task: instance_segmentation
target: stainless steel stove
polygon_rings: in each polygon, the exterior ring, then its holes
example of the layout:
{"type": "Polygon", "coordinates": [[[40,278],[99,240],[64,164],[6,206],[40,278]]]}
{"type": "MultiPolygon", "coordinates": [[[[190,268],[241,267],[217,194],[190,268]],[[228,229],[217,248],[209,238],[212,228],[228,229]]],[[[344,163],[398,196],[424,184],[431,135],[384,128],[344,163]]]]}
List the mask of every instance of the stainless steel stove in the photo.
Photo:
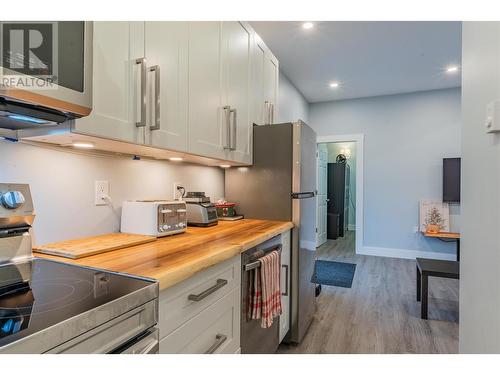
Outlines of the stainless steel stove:
{"type": "Polygon", "coordinates": [[[158,283],[154,280],[126,275],[44,259],[33,258],[31,254],[31,241],[30,230],[34,217],[30,192],[28,185],[0,184],[0,353],[158,353],[158,333],[155,327],[158,319],[158,283]]]}

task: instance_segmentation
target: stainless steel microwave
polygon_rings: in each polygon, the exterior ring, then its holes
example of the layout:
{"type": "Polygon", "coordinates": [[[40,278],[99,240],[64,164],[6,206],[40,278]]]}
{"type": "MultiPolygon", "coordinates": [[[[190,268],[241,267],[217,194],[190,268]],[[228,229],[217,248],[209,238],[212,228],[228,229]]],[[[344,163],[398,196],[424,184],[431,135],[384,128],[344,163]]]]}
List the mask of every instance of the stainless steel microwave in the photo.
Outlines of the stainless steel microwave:
{"type": "Polygon", "coordinates": [[[26,21],[6,22],[0,21],[0,127],[14,130],[37,126],[58,124],[73,119],[89,115],[92,108],[93,21],[62,21],[58,22],[40,21],[26,21]]]}

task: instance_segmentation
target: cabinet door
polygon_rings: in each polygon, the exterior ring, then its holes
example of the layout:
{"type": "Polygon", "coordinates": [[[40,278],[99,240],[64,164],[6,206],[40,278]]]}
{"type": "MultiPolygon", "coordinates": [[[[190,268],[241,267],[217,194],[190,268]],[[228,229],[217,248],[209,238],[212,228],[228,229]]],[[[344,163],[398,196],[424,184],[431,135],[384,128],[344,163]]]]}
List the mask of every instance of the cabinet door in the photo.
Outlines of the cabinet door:
{"type": "Polygon", "coordinates": [[[223,85],[223,103],[230,107],[229,131],[225,135],[229,140],[231,151],[226,153],[226,159],[241,162],[252,163],[251,143],[252,131],[252,124],[250,118],[250,59],[252,35],[250,28],[244,24],[239,22],[223,22],[222,27],[222,40],[223,46],[222,63],[223,85]]]}
{"type": "Polygon", "coordinates": [[[253,94],[252,102],[253,122],[259,125],[270,124],[277,121],[279,78],[279,62],[257,34],[255,34],[253,46],[252,73],[252,96],[253,94]]]}
{"type": "Polygon", "coordinates": [[[264,63],[264,90],[265,100],[267,108],[269,114],[267,123],[274,123],[277,121],[278,105],[279,76],[279,63],[275,56],[267,48],[264,63]]]}
{"type": "Polygon", "coordinates": [[[281,261],[282,265],[281,280],[281,284],[280,288],[282,292],[281,300],[282,304],[282,313],[280,317],[279,338],[281,343],[288,332],[290,327],[290,293],[291,281],[290,277],[291,241],[291,231],[288,231],[282,234],[282,246],[281,261]]]}
{"type": "MultiPolygon", "coordinates": [[[[189,29],[189,138],[188,149],[190,153],[217,158],[224,159],[226,154],[223,144],[223,118],[225,114],[222,103],[221,68],[221,22],[189,22],[189,29]]],[[[226,122],[224,119],[224,127],[226,122]]]]}
{"type": "Polygon", "coordinates": [[[91,115],[75,121],[74,130],[75,132],[136,143],[143,143],[145,127],[137,127],[135,123],[141,121],[141,106],[139,105],[141,98],[141,65],[136,63],[136,59],[144,57],[144,22],[94,22],[93,63],[93,107],[91,115]]]}
{"type": "Polygon", "coordinates": [[[254,42],[252,54],[252,119],[254,124],[263,125],[267,122],[267,115],[265,106],[264,81],[264,71],[266,56],[266,47],[260,37],[256,34],[254,34],[254,42]]]}
{"type": "Polygon", "coordinates": [[[147,109],[148,143],[156,147],[187,152],[188,144],[188,37],[189,26],[188,22],[145,22],[145,51],[148,68],[148,104],[147,109]],[[159,88],[158,97],[155,90],[159,88]]]}
{"type": "Polygon", "coordinates": [[[159,344],[159,354],[234,354],[240,347],[240,295],[239,288],[235,288],[223,297],[167,336],[162,339],[159,344]]]}

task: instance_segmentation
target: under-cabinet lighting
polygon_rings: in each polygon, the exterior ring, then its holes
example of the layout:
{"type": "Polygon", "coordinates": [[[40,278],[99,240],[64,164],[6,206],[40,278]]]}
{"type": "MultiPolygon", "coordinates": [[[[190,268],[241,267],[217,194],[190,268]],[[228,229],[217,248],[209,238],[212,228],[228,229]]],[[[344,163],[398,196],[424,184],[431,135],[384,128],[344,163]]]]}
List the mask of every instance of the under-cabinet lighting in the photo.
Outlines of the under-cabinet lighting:
{"type": "Polygon", "coordinates": [[[315,25],[311,22],[304,22],[302,26],[304,29],[308,30],[313,28],[314,26],[315,25]]]}
{"type": "Polygon", "coordinates": [[[72,146],[76,148],[89,149],[94,147],[94,144],[89,142],[74,142],[73,141],[72,146]]]}
{"type": "Polygon", "coordinates": [[[459,68],[458,66],[450,66],[446,68],[446,72],[449,73],[454,73],[458,72],[459,68]]]}
{"type": "Polygon", "coordinates": [[[222,168],[230,168],[231,166],[232,165],[222,164],[219,166],[222,168]]]}
{"type": "Polygon", "coordinates": [[[172,161],[181,161],[184,159],[180,157],[170,157],[169,160],[172,161]]]}
{"type": "Polygon", "coordinates": [[[338,88],[340,84],[337,82],[332,82],[328,85],[332,88],[338,88]]]}
{"type": "Polygon", "coordinates": [[[17,121],[23,122],[27,122],[37,124],[46,124],[50,122],[48,121],[28,116],[20,115],[8,115],[7,117],[10,119],[17,121]]]}

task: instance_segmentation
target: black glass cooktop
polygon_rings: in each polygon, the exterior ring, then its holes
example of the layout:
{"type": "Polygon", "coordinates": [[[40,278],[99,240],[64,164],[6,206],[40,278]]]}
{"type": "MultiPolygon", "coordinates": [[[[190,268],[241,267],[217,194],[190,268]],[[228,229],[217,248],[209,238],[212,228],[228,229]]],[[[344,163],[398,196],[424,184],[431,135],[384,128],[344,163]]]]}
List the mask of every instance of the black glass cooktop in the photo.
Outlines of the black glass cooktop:
{"type": "Polygon", "coordinates": [[[33,259],[27,262],[0,266],[0,347],[22,338],[121,297],[152,284],[152,281],[47,260],[41,259],[33,259]]]}

